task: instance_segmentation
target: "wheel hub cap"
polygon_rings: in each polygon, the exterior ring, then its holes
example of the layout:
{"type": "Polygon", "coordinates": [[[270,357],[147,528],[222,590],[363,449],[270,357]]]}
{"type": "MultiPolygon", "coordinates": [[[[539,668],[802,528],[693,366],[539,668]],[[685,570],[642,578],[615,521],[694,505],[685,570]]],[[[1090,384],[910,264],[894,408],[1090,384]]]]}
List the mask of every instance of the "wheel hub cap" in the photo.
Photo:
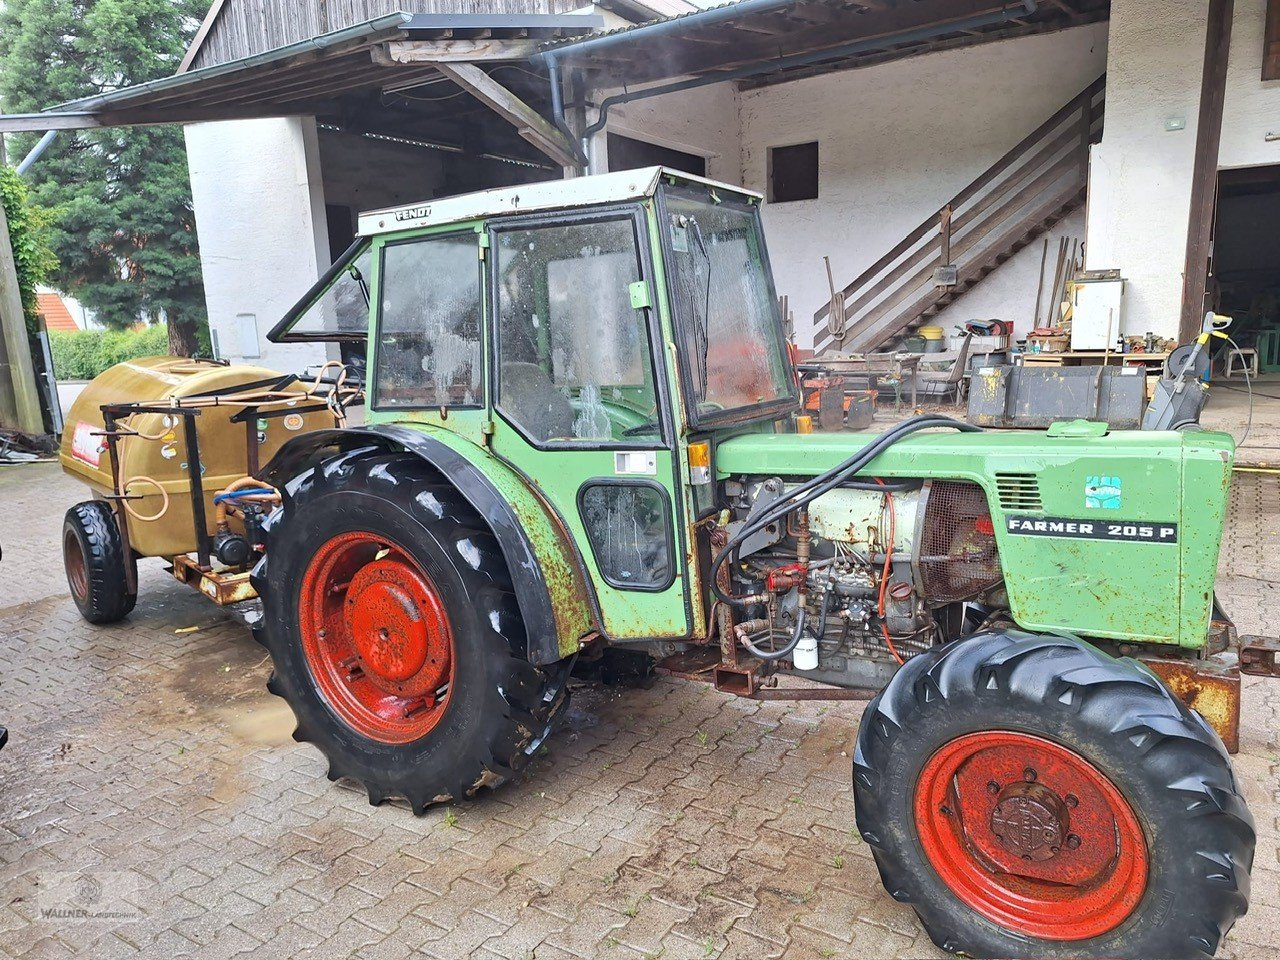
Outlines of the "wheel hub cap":
{"type": "Polygon", "coordinates": [[[1004,788],[991,815],[990,827],[994,835],[1006,849],[1023,858],[1035,861],[1045,861],[1059,853],[1066,836],[1069,813],[1065,801],[1049,788],[1037,783],[1016,782],[1004,788]]]}

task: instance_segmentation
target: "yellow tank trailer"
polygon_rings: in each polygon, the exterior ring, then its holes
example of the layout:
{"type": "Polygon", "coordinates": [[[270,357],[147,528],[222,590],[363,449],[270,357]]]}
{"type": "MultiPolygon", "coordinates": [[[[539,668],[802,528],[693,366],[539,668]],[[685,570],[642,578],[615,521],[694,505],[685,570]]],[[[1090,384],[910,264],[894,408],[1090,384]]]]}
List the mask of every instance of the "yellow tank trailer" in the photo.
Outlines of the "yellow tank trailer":
{"type": "Polygon", "coordinates": [[[175,577],[196,586],[219,604],[253,598],[247,572],[257,557],[252,526],[278,498],[275,491],[251,477],[286,441],[308,431],[333,427],[345,403],[357,398],[358,389],[346,385],[343,368],[335,363],[311,381],[256,366],[240,366],[165,356],[131,360],[109,368],[88,385],[70,409],[60,451],[62,469],[89,485],[94,498],[69,510],[63,533],[64,557],[72,596],[86,618],[108,623],[127,614],[136,600],[136,558],[161,557],[171,560],[175,577]],[[199,481],[193,491],[191,462],[199,462],[199,481]]]}

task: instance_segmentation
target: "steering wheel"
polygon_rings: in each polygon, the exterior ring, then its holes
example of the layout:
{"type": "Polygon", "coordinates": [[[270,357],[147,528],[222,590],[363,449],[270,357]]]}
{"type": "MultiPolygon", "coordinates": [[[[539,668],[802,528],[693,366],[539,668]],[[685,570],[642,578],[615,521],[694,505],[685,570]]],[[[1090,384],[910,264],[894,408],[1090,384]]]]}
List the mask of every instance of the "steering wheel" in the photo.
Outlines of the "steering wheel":
{"type": "Polygon", "coordinates": [[[655,430],[659,425],[658,419],[650,419],[640,424],[625,429],[619,434],[622,438],[635,436],[655,430]]]}

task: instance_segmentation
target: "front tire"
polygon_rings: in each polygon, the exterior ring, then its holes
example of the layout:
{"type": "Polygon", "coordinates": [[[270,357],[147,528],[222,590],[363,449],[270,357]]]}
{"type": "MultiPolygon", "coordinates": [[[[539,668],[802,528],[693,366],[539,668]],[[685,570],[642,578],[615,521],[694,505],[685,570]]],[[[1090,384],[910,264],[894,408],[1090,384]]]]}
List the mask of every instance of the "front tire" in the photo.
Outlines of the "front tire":
{"type": "Polygon", "coordinates": [[[363,784],[373,804],[401,795],[419,815],[432,803],[463,799],[506,781],[529,761],[567,700],[567,663],[542,669],[527,662],[527,638],[503,555],[483,520],[436,469],[413,455],[363,448],[329,457],[285,485],[282,508],[268,520],[268,552],[254,572],[254,582],[265,603],[255,634],[271,653],[275,667],[268,689],[288,701],[298,721],[295,740],[313,742],[328,756],[330,779],[351,778],[363,784]]]}
{"type": "Polygon", "coordinates": [[[976,957],[1211,957],[1247,904],[1255,838],[1253,821],[1236,784],[1227,753],[1216,734],[1147,671],[1131,661],[1118,661],[1075,638],[1038,636],[1012,630],[978,634],[911,659],[868,707],[861,724],[854,764],[856,819],[891,896],[912,905],[932,940],[943,949],[976,957]]]}

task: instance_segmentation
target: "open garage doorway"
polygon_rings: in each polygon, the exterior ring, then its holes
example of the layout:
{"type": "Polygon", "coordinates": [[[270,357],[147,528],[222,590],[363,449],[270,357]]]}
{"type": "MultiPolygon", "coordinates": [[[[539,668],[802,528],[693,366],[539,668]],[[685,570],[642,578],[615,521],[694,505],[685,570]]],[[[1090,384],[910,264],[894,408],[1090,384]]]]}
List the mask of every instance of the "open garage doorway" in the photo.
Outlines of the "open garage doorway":
{"type": "Polygon", "coordinates": [[[1219,178],[1219,193],[1214,242],[1211,294],[1216,311],[1235,318],[1231,330],[1233,338],[1246,350],[1256,350],[1260,372],[1280,372],[1280,228],[1280,164],[1221,171],[1219,178]]]}

